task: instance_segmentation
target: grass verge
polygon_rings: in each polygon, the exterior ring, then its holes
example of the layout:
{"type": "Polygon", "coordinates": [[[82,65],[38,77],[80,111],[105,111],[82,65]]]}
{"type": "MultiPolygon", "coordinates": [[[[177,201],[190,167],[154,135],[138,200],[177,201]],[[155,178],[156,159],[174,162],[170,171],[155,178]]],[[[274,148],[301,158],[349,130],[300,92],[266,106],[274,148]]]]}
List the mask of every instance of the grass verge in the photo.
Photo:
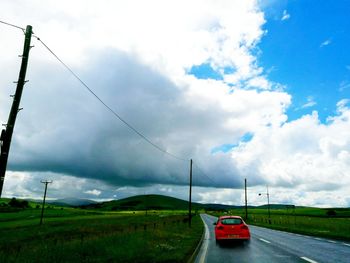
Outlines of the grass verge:
{"type": "Polygon", "coordinates": [[[303,234],[312,236],[329,238],[333,239],[350,241],[350,218],[325,218],[302,216],[295,216],[271,215],[271,225],[269,222],[267,215],[251,215],[246,222],[250,224],[280,230],[295,233],[303,234]]]}
{"type": "Polygon", "coordinates": [[[0,225],[0,262],[90,262],[186,262],[192,254],[200,239],[203,231],[203,225],[199,216],[193,217],[192,228],[188,228],[187,218],[182,215],[177,216],[173,215],[169,216],[147,215],[113,214],[91,215],[85,216],[80,214],[72,218],[52,218],[46,220],[44,225],[40,226],[30,220],[22,220],[16,220],[16,224],[0,225]]]}

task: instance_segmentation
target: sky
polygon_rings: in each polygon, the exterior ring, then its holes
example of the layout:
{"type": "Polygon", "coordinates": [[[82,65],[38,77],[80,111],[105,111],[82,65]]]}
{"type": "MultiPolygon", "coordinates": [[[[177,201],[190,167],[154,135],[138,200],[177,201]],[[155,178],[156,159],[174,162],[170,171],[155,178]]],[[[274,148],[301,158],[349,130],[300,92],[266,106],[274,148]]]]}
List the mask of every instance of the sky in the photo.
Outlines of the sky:
{"type": "MultiPolygon", "coordinates": [[[[32,25],[35,36],[40,38],[109,107],[144,137],[140,136],[122,122],[98,100],[33,36],[26,82],[21,101],[23,109],[18,116],[13,137],[3,192],[3,197],[42,198],[44,187],[39,180],[53,180],[48,189],[48,199],[71,197],[99,200],[118,199],[139,194],[163,194],[183,199],[188,199],[190,160],[193,159],[193,202],[242,205],[244,201],[244,178],[248,183],[248,204],[253,205],[266,204],[266,185],[269,190],[271,203],[276,203],[323,207],[350,207],[350,56],[348,49],[350,42],[349,6],[346,1],[246,0],[132,1],[2,0],[0,6],[0,20],[23,27],[32,25]]],[[[20,65],[24,38],[21,30],[0,23],[0,122],[6,124],[11,104],[10,94],[14,93],[20,65]]]]}

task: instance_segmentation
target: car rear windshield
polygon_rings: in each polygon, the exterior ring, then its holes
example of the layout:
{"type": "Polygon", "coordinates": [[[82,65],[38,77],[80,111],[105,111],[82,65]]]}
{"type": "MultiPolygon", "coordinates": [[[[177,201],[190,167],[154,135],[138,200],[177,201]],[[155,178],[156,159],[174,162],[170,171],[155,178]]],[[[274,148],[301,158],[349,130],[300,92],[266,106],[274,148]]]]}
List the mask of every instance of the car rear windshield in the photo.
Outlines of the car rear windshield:
{"type": "Polygon", "coordinates": [[[222,224],[227,225],[237,225],[242,223],[242,220],[238,218],[225,218],[227,219],[222,219],[221,222],[222,224]]]}

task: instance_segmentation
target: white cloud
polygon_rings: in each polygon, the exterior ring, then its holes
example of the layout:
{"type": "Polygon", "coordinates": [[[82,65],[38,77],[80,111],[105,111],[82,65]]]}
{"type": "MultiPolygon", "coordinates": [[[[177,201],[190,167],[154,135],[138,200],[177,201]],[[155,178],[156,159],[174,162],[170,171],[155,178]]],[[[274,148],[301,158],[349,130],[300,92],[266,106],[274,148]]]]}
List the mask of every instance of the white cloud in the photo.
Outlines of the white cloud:
{"type": "MultiPolygon", "coordinates": [[[[21,12],[14,17],[16,2],[7,2],[4,8],[10,16],[6,18],[18,25],[30,20],[36,34],[66,62],[110,105],[135,127],[153,141],[168,151],[186,158],[190,156],[203,160],[209,158],[212,148],[227,142],[233,143],[246,133],[260,126],[283,121],[285,108],[289,104],[290,96],[283,92],[271,90],[269,81],[261,75],[262,69],[258,68],[253,50],[263,34],[264,17],[254,1],[224,1],[219,5],[211,1],[178,1],[166,4],[162,1],[137,1],[119,2],[105,1],[101,4],[92,2],[48,1],[44,3],[38,1],[23,5],[29,10],[34,10],[38,6],[48,12],[21,12]],[[225,81],[200,80],[186,74],[190,67],[209,61],[218,72],[222,72],[225,81]],[[241,86],[248,82],[255,88],[269,91],[259,93],[254,90],[246,91],[241,86]],[[223,68],[234,68],[233,73],[225,74],[223,68]],[[235,128],[234,122],[241,123],[235,128]],[[231,74],[235,80],[229,81],[231,74]]],[[[170,170],[176,166],[176,161],[169,161],[157,170],[157,159],[163,155],[149,147],[98,104],[54,59],[40,44],[33,39],[36,48],[31,50],[28,76],[35,87],[23,96],[22,102],[26,109],[19,120],[10,165],[13,169],[51,171],[84,177],[101,178],[112,183],[141,184],[149,182],[184,183],[187,179],[177,171],[174,176],[170,170]],[[143,160],[132,166],[130,160],[135,157],[143,160]],[[121,151],[125,152],[124,156],[119,156],[121,151]],[[46,79],[50,79],[49,88],[46,79]]],[[[214,161],[209,168],[214,170],[216,165],[214,161]]],[[[9,79],[1,78],[4,83],[9,79]]]]}
{"type": "Polygon", "coordinates": [[[290,18],[290,14],[287,13],[287,10],[284,10],[283,13],[281,20],[284,21],[284,20],[288,20],[290,18]]]}
{"type": "Polygon", "coordinates": [[[266,78],[267,77],[259,76],[257,77],[255,77],[249,80],[248,83],[247,83],[249,87],[253,87],[262,89],[266,89],[266,90],[271,88],[272,83],[269,82],[266,78]]]}
{"type": "Polygon", "coordinates": [[[316,112],[289,123],[285,123],[280,127],[270,127],[263,131],[255,133],[253,138],[249,143],[243,144],[238,148],[233,151],[234,159],[240,171],[250,171],[250,174],[259,174],[265,178],[270,185],[281,186],[293,188],[296,192],[302,190],[309,192],[333,191],[342,189],[350,183],[349,162],[350,137],[346,130],[350,128],[349,118],[350,110],[345,106],[347,102],[343,100],[338,103],[338,115],[329,120],[327,125],[320,123],[316,112]]]}
{"type": "MultiPolygon", "coordinates": [[[[348,113],[349,109],[348,104],[350,103],[350,99],[344,99],[340,100],[337,104],[337,111],[340,116],[348,117],[348,113]]],[[[337,117],[333,117],[335,118],[331,118],[336,121],[337,119],[337,117]]]]}
{"type": "Polygon", "coordinates": [[[350,82],[348,81],[342,81],[339,86],[339,91],[342,92],[345,90],[349,89],[350,87],[350,82]]]}
{"type": "MultiPolygon", "coordinates": [[[[6,197],[31,198],[41,200],[43,196],[44,187],[40,182],[41,179],[50,178],[54,182],[48,186],[47,198],[50,199],[69,197],[77,197],[101,201],[105,201],[113,199],[120,199],[135,195],[146,194],[163,194],[186,200],[189,198],[188,187],[169,185],[157,185],[142,187],[117,187],[105,184],[103,182],[89,179],[81,179],[64,175],[56,175],[48,173],[37,173],[33,174],[18,172],[8,172],[5,187],[6,197]],[[98,184],[101,194],[98,196],[93,196],[88,193],[82,195],[81,189],[88,189],[98,184]]],[[[270,203],[293,204],[308,206],[313,205],[321,207],[337,206],[348,207],[350,203],[348,196],[346,186],[336,192],[329,190],[318,191],[307,189],[303,184],[294,188],[286,187],[269,187],[270,199],[270,203]]],[[[244,205],[244,199],[243,180],[240,189],[235,189],[223,188],[220,189],[208,187],[193,187],[192,192],[192,201],[202,203],[212,203],[232,205],[244,205]]],[[[262,205],[267,203],[266,197],[257,194],[266,192],[266,186],[253,186],[248,178],[248,205],[262,205]]]]}
{"type": "Polygon", "coordinates": [[[70,197],[104,200],[113,199],[113,195],[117,187],[106,184],[102,181],[93,179],[83,178],[79,178],[67,175],[48,172],[17,172],[7,171],[3,192],[3,197],[13,197],[42,200],[44,192],[44,186],[41,182],[41,180],[48,180],[53,182],[48,185],[47,194],[47,199],[58,199],[70,197]],[[101,190],[95,189],[97,185],[101,190]],[[93,190],[86,190],[91,189],[93,190]]]}
{"type": "Polygon", "coordinates": [[[102,192],[100,190],[94,189],[92,190],[90,190],[84,191],[84,193],[92,195],[97,196],[101,195],[102,192]]]}
{"type": "Polygon", "coordinates": [[[307,102],[301,106],[302,109],[309,108],[314,106],[317,105],[317,104],[313,97],[312,96],[308,96],[310,97],[307,97],[307,102]]]}
{"type": "Polygon", "coordinates": [[[329,45],[332,43],[331,39],[328,39],[326,40],[320,44],[320,46],[321,48],[329,45]]]}
{"type": "MultiPolygon", "coordinates": [[[[215,184],[196,170],[196,201],[230,202],[231,194],[241,201],[242,195],[226,188],[239,188],[246,176],[252,187],[267,183],[274,189],[285,188],[303,204],[330,204],[328,192],[340,193],[345,190],[337,182],[330,186],[329,181],[342,177],[348,183],[349,150],[348,146],[349,112],[344,102],[338,105],[338,116],[330,116],[328,125],[320,124],[316,113],[288,123],[286,112],[292,99],[282,84],[271,82],[264,74],[254,50],[263,37],[264,14],[260,11],[256,1],[177,1],[170,2],[156,1],[45,1],[34,0],[30,2],[6,1],[2,2],[3,19],[23,26],[30,22],[34,28],[34,32],[82,77],[99,96],[131,124],[162,148],[181,157],[193,158],[205,172],[215,179],[215,184]],[[186,73],[191,67],[209,62],[224,80],[200,79],[186,73]],[[235,144],[247,133],[253,134],[252,141],[241,143],[230,152],[211,154],[212,149],[223,144],[235,144]],[[210,186],[225,187],[221,189],[207,188],[210,186]]],[[[151,147],[112,116],[72,78],[34,38],[35,48],[31,50],[27,77],[31,79],[23,93],[22,104],[24,108],[17,120],[9,162],[10,171],[5,181],[5,195],[10,196],[41,196],[40,177],[54,180],[49,193],[56,197],[75,196],[89,198],[94,195],[100,199],[121,198],[131,194],[166,193],[185,199],[189,190],[181,185],[188,184],[188,163],[179,162],[151,147]]],[[[8,84],[18,76],[19,61],[13,60],[22,49],[23,35],[21,31],[0,27],[1,33],[5,36],[0,43],[1,75],[0,117],[2,123],[6,121],[11,102],[8,96],[15,89],[8,84]]],[[[311,98],[304,106],[309,107],[316,104],[311,98]]],[[[282,16],[290,17],[286,10],[282,16]]],[[[284,197],[281,189],[279,196],[284,197]]]]}

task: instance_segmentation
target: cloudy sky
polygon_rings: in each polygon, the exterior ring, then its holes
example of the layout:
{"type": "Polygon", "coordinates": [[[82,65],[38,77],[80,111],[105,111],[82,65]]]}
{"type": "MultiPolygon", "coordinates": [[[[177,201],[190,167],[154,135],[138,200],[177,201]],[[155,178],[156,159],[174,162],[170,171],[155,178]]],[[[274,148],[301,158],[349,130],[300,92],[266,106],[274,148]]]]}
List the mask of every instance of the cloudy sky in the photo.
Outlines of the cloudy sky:
{"type": "MultiPolygon", "coordinates": [[[[164,194],[184,199],[188,198],[189,160],[193,158],[193,200],[199,202],[242,204],[244,177],[248,180],[249,205],[266,204],[266,197],[257,195],[269,186],[271,202],[324,207],[329,206],[350,207],[350,57],[349,6],[346,1],[257,1],[249,0],[133,1],[3,0],[0,5],[0,20],[20,26],[32,25],[35,34],[76,73],[101,100],[158,148],[152,145],[129,128],[101,104],[37,39],[33,37],[27,74],[29,81],[25,86],[21,103],[22,110],[17,119],[2,196],[11,197],[40,198],[43,193],[42,179],[53,180],[48,193],[49,198],[79,197],[100,200],[117,199],[137,194],[164,194]]],[[[0,23],[0,121],[6,124],[15,86],[12,82],[17,79],[24,38],[21,30],[0,23]]]]}

